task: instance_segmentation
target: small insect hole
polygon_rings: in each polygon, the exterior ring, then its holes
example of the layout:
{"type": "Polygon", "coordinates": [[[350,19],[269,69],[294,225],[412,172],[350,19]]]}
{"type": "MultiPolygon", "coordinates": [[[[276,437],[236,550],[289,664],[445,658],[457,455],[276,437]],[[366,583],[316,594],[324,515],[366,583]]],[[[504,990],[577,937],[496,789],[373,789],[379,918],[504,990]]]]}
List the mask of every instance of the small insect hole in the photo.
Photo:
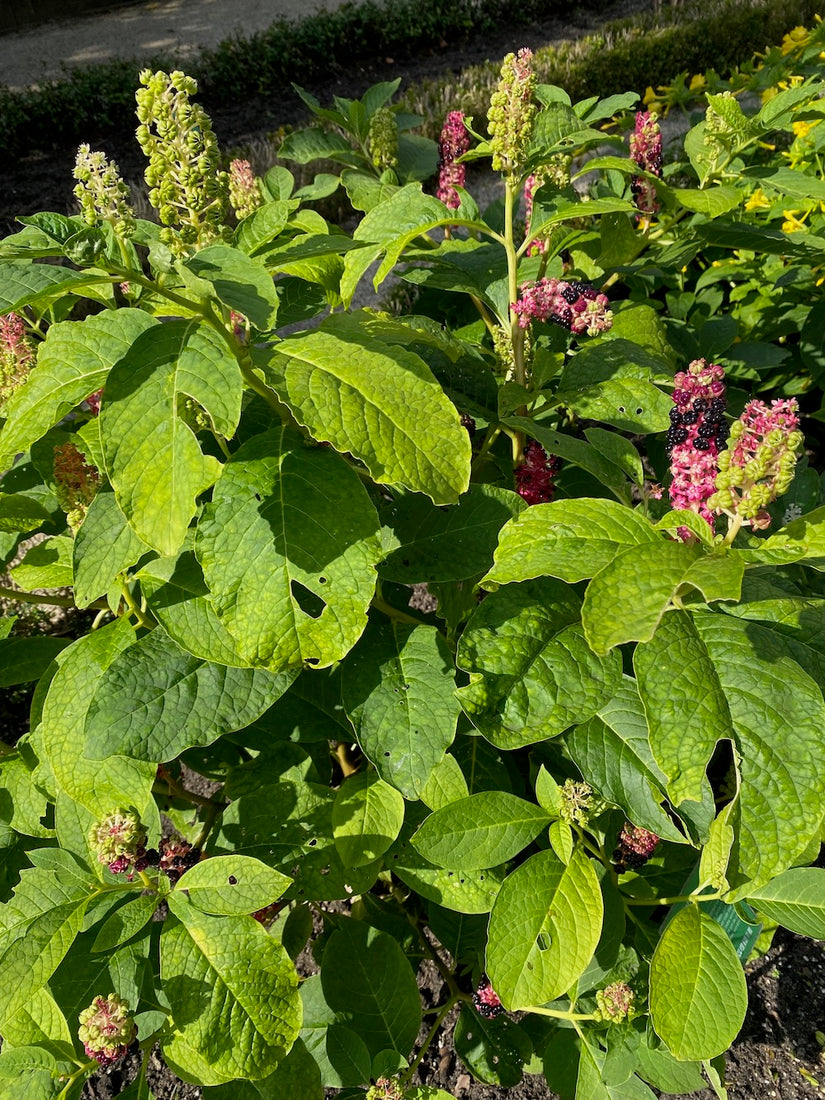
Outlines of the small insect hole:
{"type": "Polygon", "coordinates": [[[228,883],[231,885],[236,885],[238,881],[236,877],[234,875],[230,875],[228,878],[228,883]]]}
{"type": "Polygon", "coordinates": [[[642,407],[637,407],[635,411],[636,415],[641,415],[644,411],[642,407]]]}
{"type": "Polygon", "coordinates": [[[625,406],[618,406],[618,412],[623,414],[626,411],[625,406]]]}

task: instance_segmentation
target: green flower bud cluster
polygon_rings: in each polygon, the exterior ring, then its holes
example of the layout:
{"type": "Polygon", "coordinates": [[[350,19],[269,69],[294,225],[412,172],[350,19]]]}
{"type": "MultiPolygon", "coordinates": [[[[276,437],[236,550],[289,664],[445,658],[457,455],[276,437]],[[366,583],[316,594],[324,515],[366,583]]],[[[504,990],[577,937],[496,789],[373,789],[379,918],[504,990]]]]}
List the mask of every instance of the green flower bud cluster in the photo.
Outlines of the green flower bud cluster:
{"type": "Polygon", "coordinates": [[[488,113],[488,128],[490,135],[490,145],[493,151],[492,166],[495,171],[514,172],[519,168],[523,161],[532,137],[536,108],[534,100],[536,77],[532,67],[532,52],[528,49],[522,49],[516,54],[511,53],[506,56],[502,65],[498,86],[492,96],[488,113]]]}
{"type": "Polygon", "coordinates": [[[91,827],[89,834],[90,847],[97,855],[99,862],[106,865],[112,874],[116,874],[133,871],[145,855],[147,832],[136,812],[118,808],[91,827]]]}
{"type": "Polygon", "coordinates": [[[91,1005],[80,1013],[78,1035],[86,1054],[103,1066],[111,1065],[118,1061],[127,1053],[127,1049],[137,1035],[137,1029],[130,1013],[130,1008],[127,1001],[113,993],[106,997],[95,997],[91,1005]]]}
{"type": "Polygon", "coordinates": [[[58,504],[66,514],[68,523],[73,531],[77,531],[84,519],[89,506],[100,488],[100,475],[96,466],[86,463],[83,455],[71,441],[54,448],[54,477],[58,504]]]}
{"type": "Polygon", "coordinates": [[[561,788],[561,795],[559,812],[561,819],[571,825],[586,826],[591,815],[598,807],[594,804],[595,792],[589,784],[568,779],[561,788]]]}
{"type": "Polygon", "coordinates": [[[366,1100],[404,1100],[404,1092],[398,1082],[387,1078],[382,1077],[377,1079],[376,1084],[369,1089],[366,1095],[366,1100]]]}
{"type": "Polygon", "coordinates": [[[369,121],[368,142],[369,152],[374,166],[381,171],[397,168],[398,162],[398,129],[395,114],[389,107],[383,106],[376,110],[369,121]]]}
{"type": "Polygon", "coordinates": [[[77,153],[73,176],[79,181],[73,192],[80,204],[82,217],[89,226],[98,226],[105,221],[112,225],[115,233],[120,237],[127,238],[133,235],[135,228],[135,215],[130,203],[130,194],[128,186],[122,178],[116,163],[106,158],[103,152],[91,150],[89,144],[81,144],[77,153]]]}
{"type": "Polygon", "coordinates": [[[189,98],[197,91],[196,81],[177,70],[169,74],[145,70],[140,75],[141,88],[136,93],[138,118],[137,139],[149,162],[144,174],[149,189],[149,201],[158,212],[162,225],[161,238],[175,255],[187,255],[218,239],[229,239],[230,231],[226,225],[229,194],[229,175],[220,169],[220,154],[209,116],[189,98]]]}
{"type": "Polygon", "coordinates": [[[626,1019],[632,1019],[636,1013],[634,1009],[635,994],[631,988],[623,981],[613,983],[596,993],[597,1010],[594,1014],[597,1018],[610,1023],[618,1023],[626,1019]]]}
{"type": "Polygon", "coordinates": [[[788,490],[793,479],[797,460],[803,446],[803,435],[798,429],[798,406],[794,399],[774,401],[770,408],[758,400],[749,402],[739,419],[731,426],[728,447],[718,458],[718,472],[715,482],[716,491],[707,502],[710,509],[736,515],[753,528],[763,529],[770,525],[770,517],[766,511],[767,506],[788,490]]]}

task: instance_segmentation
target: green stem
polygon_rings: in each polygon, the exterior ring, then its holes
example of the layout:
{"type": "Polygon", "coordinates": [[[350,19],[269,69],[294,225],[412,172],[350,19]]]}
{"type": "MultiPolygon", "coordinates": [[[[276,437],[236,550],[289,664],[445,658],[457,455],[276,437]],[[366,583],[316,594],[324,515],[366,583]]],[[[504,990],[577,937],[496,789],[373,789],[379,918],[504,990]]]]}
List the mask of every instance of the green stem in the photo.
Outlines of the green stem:
{"type": "Polygon", "coordinates": [[[728,519],[728,531],[723,541],[722,545],[726,546],[730,546],[733,542],[743,525],[743,519],[741,515],[736,514],[728,519]]]}
{"type": "Polygon", "coordinates": [[[146,629],[154,629],[156,624],[153,620],[146,616],[137,603],[129,587],[128,583],[125,579],[121,581],[121,590],[129,611],[129,615],[136,618],[138,625],[146,629]]]}
{"type": "Polygon", "coordinates": [[[153,786],[153,792],[188,801],[194,806],[205,807],[217,806],[222,808],[225,803],[214,798],[207,798],[196,794],[179,785],[171,776],[165,776],[160,780],[156,780],[153,786]],[[163,784],[167,787],[165,791],[159,789],[159,784],[163,784]]]}
{"type": "Polygon", "coordinates": [[[213,801],[207,804],[203,824],[201,830],[192,846],[196,849],[202,849],[215,823],[227,804],[228,803],[217,803],[213,801]]]}
{"type": "Polygon", "coordinates": [[[599,1018],[594,1014],[588,1014],[576,1013],[569,1010],[560,1010],[552,1009],[542,1006],[531,1006],[522,1011],[548,1016],[554,1018],[575,1021],[595,1020],[599,1018]]]}
{"type": "Polygon", "coordinates": [[[641,898],[631,898],[623,895],[622,899],[625,906],[638,906],[645,907],[668,906],[685,903],[694,903],[718,900],[723,896],[718,891],[710,894],[691,894],[662,898],[645,899],[641,898]]]}
{"type": "Polygon", "coordinates": [[[426,1037],[414,1058],[405,1071],[399,1075],[398,1082],[403,1090],[409,1084],[426,1052],[434,1040],[446,1017],[457,1002],[464,998],[460,995],[452,995],[438,1013],[426,1037]]]}
{"type": "Polygon", "coordinates": [[[399,622],[415,625],[429,625],[426,620],[409,614],[396,608],[383,599],[380,595],[376,593],[371,602],[372,607],[382,612],[392,619],[399,622]]]}
{"type": "Polygon", "coordinates": [[[501,427],[493,424],[490,424],[485,435],[482,445],[478,453],[473,460],[472,465],[472,472],[475,472],[483,459],[489,451],[501,433],[501,427]]]}
{"type": "Polygon", "coordinates": [[[67,1078],[65,1083],[58,1096],[57,1100],[63,1100],[63,1098],[68,1096],[72,1087],[77,1080],[98,1068],[98,1064],[95,1060],[91,1060],[82,1064],[72,1075],[67,1078]]]}
{"type": "MultiPolygon", "coordinates": [[[[71,608],[77,608],[73,598],[69,597],[44,595],[19,591],[15,589],[0,587],[0,598],[13,600],[19,602],[71,608]]],[[[96,610],[107,608],[105,601],[100,600],[88,606],[96,610]]]]}

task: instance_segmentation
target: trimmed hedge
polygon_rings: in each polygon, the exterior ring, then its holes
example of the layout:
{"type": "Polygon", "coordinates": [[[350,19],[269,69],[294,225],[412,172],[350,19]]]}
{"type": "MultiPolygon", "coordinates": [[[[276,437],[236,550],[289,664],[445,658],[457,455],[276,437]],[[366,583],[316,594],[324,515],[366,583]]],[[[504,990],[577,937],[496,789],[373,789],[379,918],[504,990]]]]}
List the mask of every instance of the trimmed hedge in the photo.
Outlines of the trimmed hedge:
{"type": "MultiPolygon", "coordinates": [[[[270,28],[247,39],[231,38],[185,66],[199,82],[201,100],[211,112],[238,99],[281,92],[291,81],[308,82],[335,67],[347,68],[360,59],[386,55],[408,55],[446,36],[483,35],[554,14],[562,16],[569,11],[569,0],[391,0],[386,4],[365,0],[294,23],[279,18],[270,28]]],[[[564,85],[574,98],[666,82],[680,71],[727,70],[802,22],[811,22],[819,4],[816,0],[696,0],[687,7],[611,23],[600,33],[541,52],[539,69],[543,80],[564,85]]],[[[175,66],[173,58],[157,56],[136,61],[122,61],[75,70],[66,79],[49,82],[39,89],[16,92],[0,86],[0,156],[76,143],[94,133],[131,131],[138,69],[175,66]]],[[[408,90],[406,99],[425,115],[435,135],[447,110],[460,108],[481,118],[499,65],[490,63],[408,90]]]]}

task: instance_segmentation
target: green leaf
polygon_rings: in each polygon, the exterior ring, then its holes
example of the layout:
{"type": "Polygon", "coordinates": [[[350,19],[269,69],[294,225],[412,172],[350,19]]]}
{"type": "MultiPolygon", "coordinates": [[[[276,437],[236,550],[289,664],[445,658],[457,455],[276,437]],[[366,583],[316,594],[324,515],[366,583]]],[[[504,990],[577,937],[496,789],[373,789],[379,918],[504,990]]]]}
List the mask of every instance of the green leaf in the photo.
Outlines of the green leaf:
{"type": "MultiPolygon", "coordinates": [[[[819,766],[825,712],[820,689],[787,654],[780,638],[756,623],[743,622],[724,615],[695,614],[695,629],[706,647],[729,707],[738,752],[741,787],[736,825],[738,840],[732,852],[730,880],[733,885],[744,875],[759,887],[790,866],[802,853],[817,833],[825,791],[825,776],[819,766]]],[[[748,886],[740,888],[740,896],[747,896],[748,886]]]]}
{"type": "Polygon", "coordinates": [[[585,435],[589,443],[608,459],[620,468],[631,480],[635,485],[642,487],[645,477],[641,458],[634,444],[623,436],[597,427],[585,429],[585,435]]]}
{"type": "MultiPolygon", "coordinates": [[[[644,709],[634,681],[625,677],[615,696],[586,724],[578,726],[566,735],[565,742],[573,761],[605,800],[621,808],[633,823],[671,841],[684,842],[684,836],[675,826],[662,804],[665,800],[666,778],[660,769],[651,750],[644,709]]],[[[663,678],[665,688],[671,686],[671,682],[663,678]]]]}
{"type": "Polygon", "coordinates": [[[662,933],[651,962],[650,977],[650,1009],[653,1026],[675,1056],[682,1061],[709,1059],[727,1050],[742,1026],[747,1006],[747,987],[741,963],[729,938],[719,925],[696,905],[689,905],[677,912],[662,933]]]}
{"type": "Polygon", "coordinates": [[[49,429],[91,394],[103,386],[110,368],[122,358],[139,335],[158,324],[147,313],[134,309],[118,309],[90,317],[81,322],[69,321],[52,325],[38,351],[37,365],[22,388],[11,397],[4,409],[6,422],[0,434],[0,468],[7,469],[18,452],[24,452],[49,429]]]}
{"type": "Polygon", "coordinates": [[[647,519],[640,513],[612,501],[580,498],[535,505],[525,510],[502,528],[492,568],[481,583],[486,588],[542,576],[552,576],[571,583],[594,576],[624,550],[661,542],[647,519]]]}
{"type": "Polygon", "coordinates": [[[26,553],[21,563],[12,569],[10,574],[14,582],[25,591],[66,587],[71,587],[73,579],[72,562],[73,539],[67,536],[53,536],[31,547],[26,553]]]}
{"type": "Polygon", "coordinates": [[[31,1044],[46,1043],[53,1047],[58,1043],[72,1045],[72,1038],[67,1021],[47,987],[43,987],[28,999],[17,1015],[3,1022],[3,1039],[11,1048],[31,1044]]]}
{"type": "Polygon", "coordinates": [[[434,811],[467,796],[469,792],[460,766],[453,755],[447,753],[432,770],[428,779],[422,788],[420,794],[421,801],[429,808],[434,811]]]}
{"type": "Polygon", "coordinates": [[[326,1002],[340,1020],[350,1024],[364,1042],[373,1058],[382,1050],[393,1049],[406,1057],[414,1044],[421,1020],[421,1004],[414,973],[399,944],[388,934],[354,920],[345,920],[330,937],[324,952],[321,979],[326,1002]]]}
{"type": "Polygon", "coordinates": [[[714,218],[726,213],[740,205],[744,196],[744,192],[734,186],[722,185],[717,185],[704,190],[681,188],[675,188],[670,192],[682,206],[692,211],[702,213],[714,218]]]}
{"type": "MultiPolygon", "coordinates": [[[[45,1047],[34,1045],[25,1045],[18,1047],[5,1047],[0,1055],[0,1097],[4,1100],[64,1100],[73,1100],[80,1095],[76,1089],[66,1095],[62,1078],[68,1079],[77,1068],[73,1060],[65,1055],[60,1055],[45,1047]]],[[[82,1082],[77,1082],[78,1086],[82,1088],[82,1082]]]]}
{"type": "Polygon", "coordinates": [[[175,891],[185,891],[192,905],[200,911],[218,916],[238,916],[253,913],[278,900],[291,883],[291,879],[252,857],[235,854],[223,856],[215,856],[192,867],[182,875],[175,887],[175,891]]]}
{"type": "Polygon", "coordinates": [[[486,964],[487,974],[506,1008],[516,1010],[547,1003],[565,993],[589,963],[598,943],[602,925],[603,905],[599,883],[590,861],[578,850],[567,866],[550,850],[532,856],[506,879],[495,901],[490,918],[486,964]]]}
{"type": "MultiPolygon", "coordinates": [[[[196,509],[196,498],[216,480],[221,468],[217,459],[202,454],[195,435],[177,414],[178,400],[185,396],[199,370],[208,371],[212,362],[203,356],[205,339],[198,322],[173,320],[138,337],[128,351],[111,370],[106,387],[106,397],[100,418],[106,465],[118,504],[136,533],[147,544],[164,554],[173,554],[180,548],[196,509]]],[[[206,383],[196,398],[210,412],[206,383]]]]}
{"type": "Polygon", "coordinates": [[[285,950],[254,920],[237,920],[203,914],[176,891],[167,899],[177,921],[166,923],[161,936],[160,957],[164,993],[168,998],[176,1033],[163,1048],[172,1061],[186,1068],[188,1049],[198,1057],[196,1073],[207,1067],[211,1078],[200,1081],[205,1084],[220,1083],[227,1078],[261,1079],[271,1073],[286,1055],[300,1031],[301,1009],[297,976],[285,950]]]}
{"type": "Polygon", "coordinates": [[[94,883],[90,873],[87,884],[76,879],[67,881],[48,870],[35,869],[28,873],[24,872],[12,901],[5,906],[4,927],[0,937],[0,964],[4,976],[0,991],[0,1022],[14,1017],[46,983],[57,968],[80,931],[90,897],[89,888],[94,883]]]}
{"type": "Polygon", "coordinates": [[[627,341],[640,346],[668,363],[675,364],[676,356],[668,341],[667,330],[659,313],[648,303],[635,303],[616,312],[611,330],[601,336],[600,341],[627,341]]]}
{"type": "Polygon", "coordinates": [[[657,1045],[655,1034],[650,1030],[644,1037],[639,1049],[640,1066],[638,1071],[643,1078],[662,1092],[676,1094],[695,1092],[706,1087],[706,1081],[702,1075],[700,1062],[687,1063],[678,1061],[664,1046],[657,1045]]]}
{"type": "Polygon", "coordinates": [[[607,423],[620,430],[637,434],[647,434],[665,430],[669,425],[669,412],[672,407],[672,401],[654,385],[642,379],[637,378],[632,380],[615,379],[602,382],[578,391],[558,393],[554,399],[569,407],[580,417],[607,423]]]}
{"type": "Polygon", "coordinates": [[[253,857],[293,879],[293,884],[286,892],[287,900],[337,900],[365,892],[373,885],[380,868],[378,863],[359,868],[344,868],[333,839],[332,812],[336,794],[326,787],[304,780],[282,779],[275,783],[257,783],[253,793],[241,795],[222,814],[219,828],[210,839],[210,853],[224,855],[238,854],[253,857]]]}
{"type": "Polygon", "coordinates": [[[172,760],[187,747],[207,745],[229,732],[244,728],[260,716],[289,687],[295,672],[271,673],[262,669],[237,669],[206,662],[184,651],[160,629],[154,630],[113,660],[102,676],[89,707],[86,723],[86,750],[90,756],[105,757],[114,752],[140,760],[159,762],[172,760]]]}
{"type": "Polygon", "coordinates": [[[352,454],[364,463],[374,480],[428,494],[436,504],[454,503],[469,485],[470,441],[452,402],[448,399],[425,362],[414,352],[374,337],[352,316],[334,315],[317,330],[284,339],[274,350],[257,358],[265,380],[316,439],[331,443],[339,452],[352,454]]]}
{"type": "Polygon", "coordinates": [[[432,770],[442,759],[454,736],[460,708],[455,696],[455,673],[449,648],[444,638],[434,627],[408,625],[383,617],[370,623],[363,637],[344,663],[342,671],[342,698],[362,750],[375,765],[381,777],[410,799],[418,797],[432,770]]]}
{"type": "Polygon", "coordinates": [[[291,211],[295,206],[291,203],[281,199],[265,204],[240,221],[235,231],[235,243],[240,250],[248,255],[253,255],[258,249],[269,244],[279,235],[286,225],[291,211]]]}
{"type": "Polygon", "coordinates": [[[667,778],[667,787],[672,801],[676,806],[683,800],[701,801],[706,768],[718,741],[731,735],[731,719],[728,704],[706,646],[697,632],[690,616],[686,612],[674,611],[665,616],[650,640],[636,647],[633,660],[639,692],[645,708],[652,753],[667,778]]]}
{"type": "Polygon", "coordinates": [[[39,680],[50,664],[70,643],[68,639],[55,637],[40,636],[0,638],[0,688],[39,680]]]}
{"type": "Polygon", "coordinates": [[[810,867],[789,869],[757,890],[748,892],[747,897],[760,914],[801,935],[821,940],[825,939],[825,870],[810,867]]]}
{"type": "Polygon", "coordinates": [[[218,300],[249,319],[254,326],[263,331],[273,327],[278,304],[278,300],[273,281],[263,264],[246,255],[238,249],[222,244],[212,244],[201,250],[186,261],[185,267],[198,277],[211,285],[218,300]]]}
{"type": "Polygon", "coordinates": [[[106,670],[121,652],[134,642],[134,632],[126,620],[120,619],[76,641],[56,658],[58,668],[49,685],[43,705],[39,730],[47,758],[59,786],[72,798],[86,807],[96,818],[121,805],[135,805],[147,825],[156,819],[157,813],[151,791],[157,770],[154,764],[132,760],[108,752],[105,760],[95,759],[87,750],[85,726],[90,703],[106,670]]]}
{"type": "Polygon", "coordinates": [[[287,1097],[291,1100],[323,1100],[324,1092],[318,1065],[303,1041],[299,1037],[285,1058],[271,1075],[259,1081],[251,1082],[236,1080],[231,1083],[208,1088],[203,1095],[208,1100],[268,1100],[272,1097],[287,1097]]]}
{"type": "Polygon", "coordinates": [[[34,531],[50,518],[49,513],[38,500],[23,493],[0,493],[0,532],[6,532],[26,534],[34,531]]]}
{"type": "Polygon", "coordinates": [[[106,919],[100,928],[92,948],[96,952],[107,952],[127,941],[139,933],[152,918],[160,902],[160,896],[154,893],[144,896],[136,897],[129,900],[106,919]]]}
{"type": "Polygon", "coordinates": [[[98,493],[92,501],[74,541],[73,551],[74,599],[78,607],[85,608],[97,599],[109,592],[120,574],[136,563],[149,548],[130,527],[112,492],[104,491],[98,493]]]}
{"type": "Polygon", "coordinates": [[[326,1003],[321,983],[321,976],[319,972],[307,978],[301,985],[301,996],[303,1004],[303,1021],[301,1039],[318,1068],[323,1084],[328,1087],[339,1088],[355,1085],[368,1081],[371,1075],[371,1055],[363,1041],[354,1030],[338,1020],[335,1011],[326,1003]]]}
{"type": "Polygon", "coordinates": [[[539,424],[526,417],[507,417],[501,422],[512,428],[525,433],[539,442],[549,454],[555,455],[591,474],[615,496],[621,501],[629,503],[629,488],[626,475],[623,470],[605,457],[601,451],[580,439],[554,431],[539,424]]]}
{"type": "Polygon", "coordinates": [[[301,164],[305,164],[317,159],[344,159],[346,164],[355,159],[351,144],[342,135],[315,128],[307,128],[288,134],[279,150],[279,157],[301,164]]]}
{"type": "Polygon", "coordinates": [[[375,589],[374,566],[380,555],[377,514],[355,472],[330,450],[309,447],[293,429],[277,428],[246,442],[227,464],[200,521],[195,548],[218,617],[234,639],[241,660],[276,670],[307,663],[324,667],[343,657],[358,639],[366,624],[366,610],[375,589]]]}
{"type": "Polygon", "coordinates": [[[211,603],[201,567],[191,550],[186,550],[173,558],[158,558],[145,565],[139,575],[142,591],[152,612],[170,637],[182,648],[193,655],[204,660],[233,667],[248,667],[249,663],[240,657],[235,640],[220,620],[211,603]]]}
{"type": "Polygon", "coordinates": [[[501,748],[512,749],[557,735],[571,725],[586,721],[613,696],[621,678],[621,662],[618,652],[603,658],[591,652],[578,621],[578,596],[567,584],[548,578],[508,585],[488,597],[475,611],[459,641],[457,664],[470,674],[470,683],[456,692],[466,714],[487,739],[501,748]]]}
{"type": "Polygon", "coordinates": [[[582,621],[588,642],[596,653],[604,654],[625,641],[649,641],[683,583],[688,583],[687,574],[703,552],[698,546],[660,539],[654,542],[624,550],[595,575],[586,591],[582,608],[582,621]]]}
{"type": "Polygon", "coordinates": [[[453,1037],[456,1053],[477,1080],[504,1088],[512,1088],[521,1082],[524,1064],[532,1056],[532,1044],[526,1033],[512,1020],[505,1016],[500,1016],[490,1020],[482,1018],[466,1004],[462,1004],[453,1037]]]}
{"type": "Polygon", "coordinates": [[[429,502],[419,495],[407,494],[400,496],[382,518],[398,544],[379,566],[379,576],[402,583],[452,582],[474,578],[490,568],[500,529],[506,522],[525,510],[526,506],[519,494],[489,485],[471,485],[455,506],[446,510],[434,509],[429,502]]]}
{"type": "Polygon", "coordinates": [[[332,823],[335,846],[345,867],[363,866],[380,858],[392,844],[401,829],[404,818],[404,799],[400,793],[374,773],[362,772],[349,777],[338,790],[332,810],[332,823]]]}
{"type": "Polygon", "coordinates": [[[499,865],[516,856],[534,840],[551,819],[548,813],[534,804],[503,791],[488,791],[469,796],[431,814],[414,834],[411,843],[422,856],[436,865],[450,869],[478,870],[499,865]]]}
{"type": "Polygon", "coordinates": [[[0,314],[4,315],[13,312],[18,312],[25,306],[60,297],[64,294],[85,286],[90,282],[98,282],[105,285],[106,279],[49,264],[27,263],[12,263],[0,263],[0,314]]]}

